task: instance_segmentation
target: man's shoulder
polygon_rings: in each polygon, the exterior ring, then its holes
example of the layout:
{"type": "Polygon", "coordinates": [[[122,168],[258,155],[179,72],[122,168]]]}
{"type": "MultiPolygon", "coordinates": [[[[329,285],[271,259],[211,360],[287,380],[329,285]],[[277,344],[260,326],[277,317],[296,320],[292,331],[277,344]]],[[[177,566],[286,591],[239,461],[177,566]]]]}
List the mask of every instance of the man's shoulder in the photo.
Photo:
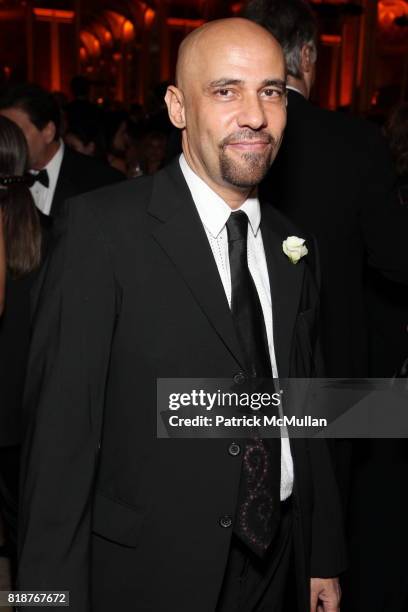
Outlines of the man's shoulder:
{"type": "Polygon", "coordinates": [[[90,213],[100,219],[125,218],[131,215],[139,215],[146,211],[146,208],[150,198],[153,184],[153,177],[140,177],[140,178],[124,180],[120,182],[101,187],[75,197],[67,201],[66,206],[72,214],[78,215],[90,213]]]}
{"type": "Polygon", "coordinates": [[[142,231],[152,188],[152,177],[143,177],[135,179],[131,179],[104,187],[76,196],[65,201],[62,210],[53,227],[53,235],[57,239],[69,232],[84,234],[88,234],[96,230],[107,238],[116,236],[127,235],[131,226],[136,231],[142,231]]]}
{"type": "Polygon", "coordinates": [[[337,136],[344,142],[349,138],[367,141],[376,140],[383,140],[381,129],[374,123],[364,118],[357,116],[345,111],[334,111],[321,108],[309,101],[305,100],[301,105],[295,105],[290,112],[290,117],[298,121],[305,119],[305,126],[309,125],[313,129],[331,139],[337,136]]]}
{"type": "Polygon", "coordinates": [[[96,189],[100,186],[111,184],[125,180],[125,176],[117,170],[111,167],[107,162],[90,156],[84,155],[74,150],[67,146],[65,146],[63,161],[62,166],[62,170],[68,173],[73,180],[83,184],[89,190],[96,189]]]}
{"type": "Polygon", "coordinates": [[[152,175],[129,179],[93,190],[67,200],[65,204],[65,216],[82,216],[87,217],[91,215],[107,225],[110,223],[114,226],[122,225],[129,220],[136,220],[143,225],[142,221],[148,216],[157,217],[157,206],[160,202],[159,218],[166,217],[169,210],[177,209],[179,203],[188,196],[188,188],[184,180],[177,160],[152,175]]]}
{"type": "MultiPolygon", "coordinates": [[[[343,172],[344,180],[351,182],[356,180],[358,168],[368,174],[374,168],[383,174],[382,168],[389,164],[389,146],[379,126],[363,118],[355,116],[349,113],[322,109],[305,100],[302,104],[292,108],[288,116],[288,124],[284,142],[282,149],[283,153],[282,157],[289,166],[302,164],[303,172],[313,172],[318,167],[326,173],[322,178],[323,184],[328,178],[335,179],[339,172],[343,172]]],[[[279,165],[272,172],[278,172],[279,165]]],[[[297,167],[296,172],[301,170],[297,167]]]]}
{"type": "Polygon", "coordinates": [[[60,215],[53,220],[50,244],[50,252],[61,250],[65,244],[73,244],[78,248],[82,248],[83,253],[89,255],[94,247],[89,245],[102,244],[117,253],[125,252],[128,246],[144,240],[150,233],[147,210],[150,199],[153,182],[151,177],[141,177],[136,179],[132,179],[108,186],[73,197],[64,202],[60,215]]]}

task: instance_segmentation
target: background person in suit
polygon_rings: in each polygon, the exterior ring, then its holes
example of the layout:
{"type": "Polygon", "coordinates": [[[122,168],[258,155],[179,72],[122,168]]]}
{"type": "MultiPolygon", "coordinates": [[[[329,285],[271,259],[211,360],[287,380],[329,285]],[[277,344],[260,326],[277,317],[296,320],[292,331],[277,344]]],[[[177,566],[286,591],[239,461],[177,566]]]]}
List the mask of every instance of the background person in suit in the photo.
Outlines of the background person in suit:
{"type": "Polygon", "coordinates": [[[371,123],[349,115],[320,109],[309,101],[315,77],[317,24],[311,8],[306,0],[256,0],[248,4],[246,15],[267,28],[279,41],[285,52],[288,74],[288,122],[279,156],[260,188],[274,204],[301,227],[314,232],[318,239],[322,269],[322,339],[327,375],[335,377],[360,377],[369,375],[368,338],[364,300],[364,270],[366,262],[389,279],[402,283],[408,283],[408,262],[403,253],[408,212],[398,205],[395,189],[395,172],[387,144],[379,129],[371,123]]]}
{"type": "Polygon", "coordinates": [[[23,463],[19,587],[70,589],[70,607],[76,612],[135,608],[139,611],[222,612],[280,611],[293,542],[299,610],[316,612],[318,599],[325,610],[338,610],[339,594],[336,576],[345,568],[338,493],[326,446],[303,439],[266,441],[198,440],[164,440],[156,438],[156,386],[158,377],[227,377],[238,391],[247,380],[264,376],[310,375],[314,368],[318,306],[317,256],[311,240],[309,254],[294,266],[282,250],[282,241],[297,230],[270,206],[261,207],[255,189],[277,153],[286,119],[285,70],[281,48],[265,30],[247,20],[230,19],[211,23],[189,35],[180,49],[176,86],[170,86],[165,97],[173,124],[182,131],[183,156],[156,174],[90,194],[68,203],[65,230],[48,267],[35,322],[26,390],[27,431],[23,463]],[[255,479],[250,475],[261,466],[255,479]]]}
{"type": "MultiPolygon", "coordinates": [[[[375,377],[392,377],[399,371],[408,354],[408,289],[406,285],[397,284],[386,278],[376,270],[366,270],[366,299],[370,334],[369,336],[370,374],[375,377]]],[[[390,115],[385,126],[384,132],[389,144],[396,170],[397,178],[397,194],[400,207],[405,207],[408,211],[408,103],[395,107],[390,115]]],[[[408,457],[408,443],[403,442],[406,447],[408,457]]]]}
{"type": "MultiPolygon", "coordinates": [[[[390,297],[406,295],[408,279],[408,259],[404,253],[408,223],[408,208],[401,206],[396,194],[394,166],[385,140],[378,127],[350,115],[319,109],[309,101],[315,77],[317,24],[309,3],[302,0],[256,0],[248,4],[246,15],[269,30],[284,48],[288,74],[288,121],[283,143],[277,159],[260,188],[261,193],[270,198],[275,206],[301,227],[313,232],[318,239],[322,276],[321,306],[322,316],[322,339],[327,377],[391,376],[401,365],[401,351],[397,343],[388,347],[389,355],[380,357],[395,367],[373,370],[375,355],[370,344],[378,333],[369,326],[369,313],[376,312],[381,305],[374,306],[375,294],[370,292],[370,305],[366,305],[365,280],[368,272],[382,278],[381,286],[387,287],[390,297]]],[[[337,470],[345,506],[350,496],[350,577],[353,591],[347,590],[341,607],[347,610],[383,610],[402,611],[406,609],[406,582],[403,577],[408,534],[406,518],[407,496],[401,482],[407,469],[407,454],[394,442],[390,445],[380,440],[356,440],[351,447],[350,441],[336,441],[337,470]],[[386,496],[379,503],[378,490],[394,491],[392,497],[395,503],[386,496]],[[392,537],[388,528],[382,532],[379,525],[389,524],[398,536],[392,537]],[[353,468],[349,466],[353,450],[353,468]],[[374,575],[376,588],[372,588],[374,575]]]]}
{"type": "MultiPolygon", "coordinates": [[[[35,85],[16,85],[6,91],[0,99],[0,115],[2,122],[13,121],[25,134],[28,145],[28,156],[22,156],[22,160],[27,163],[25,171],[31,169],[35,181],[30,190],[37,208],[36,220],[39,217],[42,236],[41,261],[45,261],[52,235],[53,223],[59,216],[65,199],[120,180],[123,176],[107,165],[76,153],[63,145],[60,139],[60,114],[58,106],[52,95],[35,85]]],[[[3,454],[7,459],[2,462],[3,477],[10,483],[15,483],[12,490],[17,490],[19,457],[21,441],[21,408],[31,323],[31,293],[39,274],[38,267],[29,273],[18,277],[9,274],[7,281],[4,314],[0,321],[0,446],[4,449],[3,454]]],[[[22,213],[18,215],[16,210],[15,227],[23,227],[25,222],[22,213]]],[[[15,498],[10,507],[16,508],[17,502],[15,498]]],[[[17,520],[8,513],[13,523],[17,520]]]]}
{"type": "Polygon", "coordinates": [[[22,84],[8,88],[0,98],[0,113],[15,122],[23,131],[27,139],[29,150],[29,167],[36,179],[31,189],[37,207],[43,215],[57,217],[65,200],[81,193],[115,182],[124,178],[122,174],[101,161],[79,153],[65,146],[61,138],[61,112],[53,95],[36,85],[22,84]]]}

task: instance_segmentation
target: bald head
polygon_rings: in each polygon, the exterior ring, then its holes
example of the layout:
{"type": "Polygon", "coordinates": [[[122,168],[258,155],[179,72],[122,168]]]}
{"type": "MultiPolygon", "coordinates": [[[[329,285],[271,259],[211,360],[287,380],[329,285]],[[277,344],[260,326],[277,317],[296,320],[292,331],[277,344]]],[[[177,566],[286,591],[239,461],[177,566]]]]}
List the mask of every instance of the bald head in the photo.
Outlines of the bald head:
{"type": "Polygon", "coordinates": [[[281,53],[283,62],[283,53],[278,42],[266,29],[251,21],[241,18],[229,18],[209,22],[191,32],[182,42],[179,48],[176,70],[176,85],[182,89],[196,76],[208,60],[209,56],[216,57],[225,52],[225,46],[231,48],[236,46],[251,45],[257,40],[257,44],[265,45],[265,49],[271,48],[275,52],[281,53]]]}
{"type": "Polygon", "coordinates": [[[231,194],[239,200],[262,180],[278,150],[286,121],[286,74],[282,49],[272,35],[259,25],[245,19],[231,18],[208,23],[190,34],[183,42],[179,50],[176,85],[169,87],[165,97],[172,123],[182,131],[183,152],[190,167],[226,201],[231,194]]]}

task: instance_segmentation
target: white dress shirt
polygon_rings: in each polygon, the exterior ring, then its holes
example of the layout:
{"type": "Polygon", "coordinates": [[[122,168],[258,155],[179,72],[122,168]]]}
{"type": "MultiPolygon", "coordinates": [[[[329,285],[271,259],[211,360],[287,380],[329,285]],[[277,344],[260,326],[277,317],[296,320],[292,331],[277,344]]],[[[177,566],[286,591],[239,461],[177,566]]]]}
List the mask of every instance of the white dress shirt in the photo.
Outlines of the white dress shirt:
{"type": "MultiPolygon", "coordinates": [[[[36,206],[42,213],[48,216],[50,213],[53,199],[58,179],[64,152],[64,145],[63,141],[60,141],[59,147],[56,153],[44,168],[48,172],[49,180],[49,184],[48,188],[37,181],[30,189],[32,195],[36,206]]],[[[32,174],[37,174],[33,170],[32,174]]]]}
{"type": "MultiPolygon", "coordinates": [[[[190,191],[207,236],[220,276],[229,305],[231,308],[231,281],[229,260],[228,239],[226,224],[232,211],[228,204],[209,187],[189,166],[183,154],[180,157],[180,166],[190,191]]],[[[269,278],[260,227],[261,215],[259,199],[255,197],[246,200],[239,209],[246,213],[249,221],[247,249],[248,255],[248,266],[259,296],[265,322],[273,377],[278,379],[278,374],[274,347],[273,332],[272,305],[269,278]]],[[[293,487],[293,462],[288,437],[284,435],[281,439],[281,485],[280,494],[282,502],[291,495],[293,487]]]]}

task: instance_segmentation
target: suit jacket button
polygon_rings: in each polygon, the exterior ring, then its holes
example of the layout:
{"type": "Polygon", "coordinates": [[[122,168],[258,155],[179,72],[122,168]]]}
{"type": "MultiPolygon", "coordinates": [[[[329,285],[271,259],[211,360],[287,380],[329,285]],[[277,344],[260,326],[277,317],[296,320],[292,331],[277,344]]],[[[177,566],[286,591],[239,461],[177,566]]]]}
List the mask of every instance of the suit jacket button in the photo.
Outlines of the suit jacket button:
{"type": "Polygon", "coordinates": [[[246,382],[246,377],[244,373],[243,372],[239,372],[235,375],[234,375],[233,379],[236,384],[240,385],[246,382]]]}
{"type": "Polygon", "coordinates": [[[231,443],[228,449],[229,454],[234,457],[239,455],[241,451],[241,449],[240,445],[235,442],[231,443]]]}
{"type": "Polygon", "coordinates": [[[224,515],[219,519],[219,523],[221,527],[226,528],[230,528],[232,525],[232,517],[228,515],[224,515]]]}

